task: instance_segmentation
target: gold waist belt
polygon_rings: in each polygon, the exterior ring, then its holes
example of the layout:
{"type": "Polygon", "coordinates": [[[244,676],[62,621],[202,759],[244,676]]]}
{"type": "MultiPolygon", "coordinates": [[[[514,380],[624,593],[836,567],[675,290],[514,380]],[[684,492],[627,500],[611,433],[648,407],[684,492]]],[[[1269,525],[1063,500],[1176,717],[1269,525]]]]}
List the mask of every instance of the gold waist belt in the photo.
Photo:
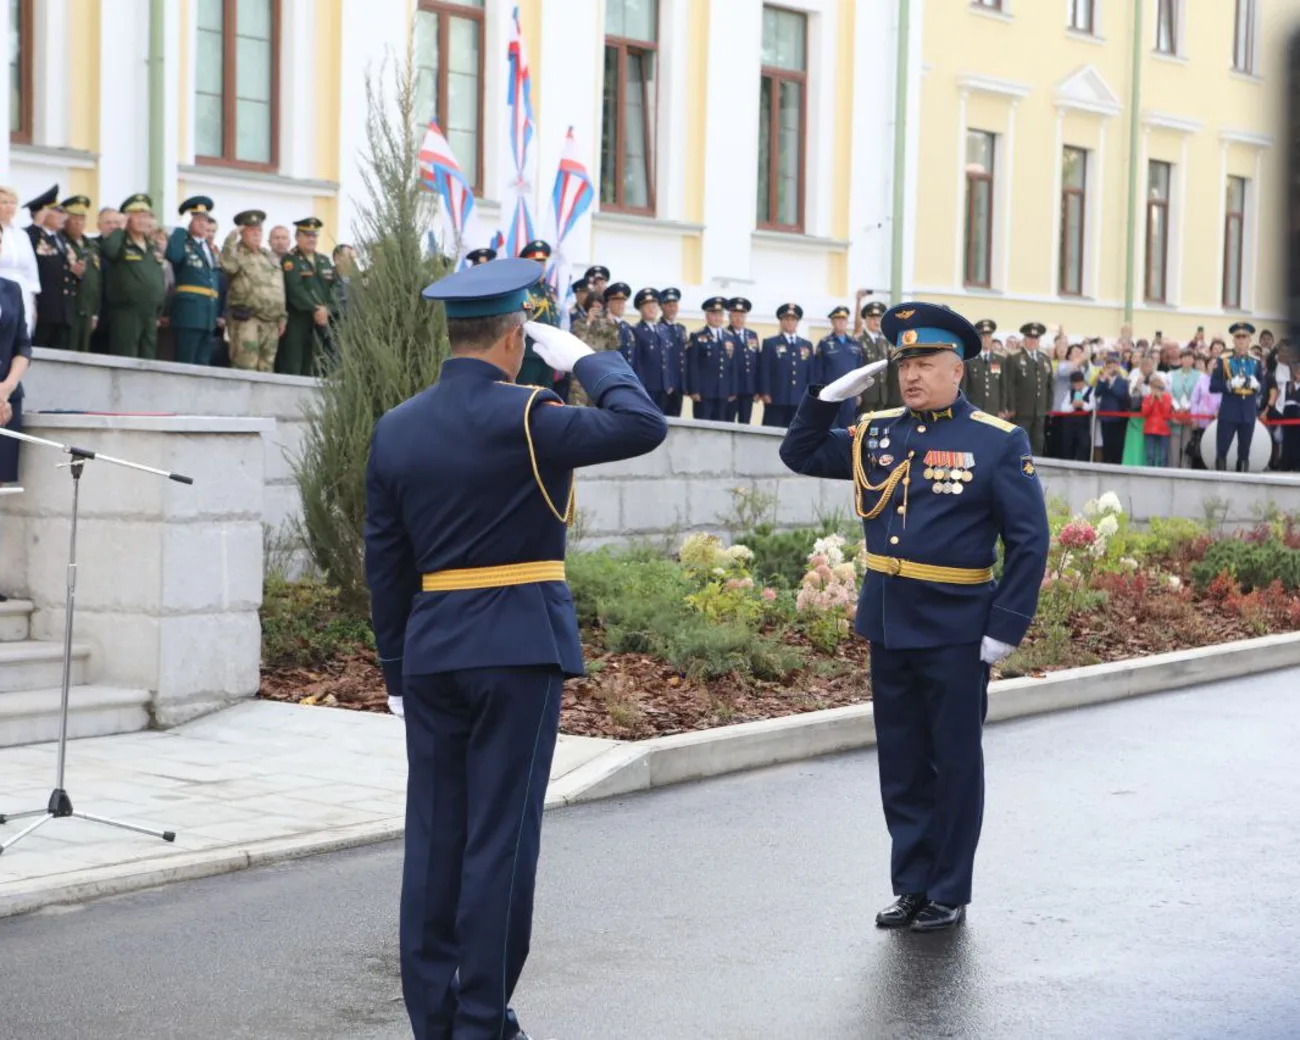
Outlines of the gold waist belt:
{"type": "Polygon", "coordinates": [[[487,589],[566,580],[565,565],[563,561],[539,561],[535,562],[439,571],[422,575],[422,590],[426,592],[442,592],[487,589]]]}
{"type": "Polygon", "coordinates": [[[867,569],[879,573],[916,580],[963,585],[975,585],[987,583],[993,579],[993,568],[960,568],[923,564],[898,558],[867,553],[867,569]]]}
{"type": "Polygon", "coordinates": [[[196,294],[212,298],[217,298],[219,294],[216,290],[207,287],[195,285],[180,285],[175,287],[176,292],[196,294]]]}

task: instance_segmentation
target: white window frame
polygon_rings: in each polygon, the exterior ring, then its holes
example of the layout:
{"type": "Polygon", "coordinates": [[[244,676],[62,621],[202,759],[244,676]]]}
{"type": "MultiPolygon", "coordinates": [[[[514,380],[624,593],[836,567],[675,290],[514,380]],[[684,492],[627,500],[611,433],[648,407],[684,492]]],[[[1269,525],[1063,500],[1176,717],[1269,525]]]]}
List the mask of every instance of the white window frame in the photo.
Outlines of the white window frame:
{"type": "Polygon", "coordinates": [[[1182,60],[1186,58],[1185,44],[1186,40],[1186,0],[1169,0],[1173,6],[1174,28],[1174,48],[1171,53],[1159,49],[1161,0],[1155,0],[1153,8],[1152,30],[1153,28],[1152,51],[1158,57],[1175,60],[1182,60]]]}
{"type": "Polygon", "coordinates": [[[1244,178],[1246,182],[1242,252],[1241,297],[1239,309],[1224,313],[1234,314],[1255,312],[1258,299],[1259,245],[1261,237],[1259,200],[1264,169],[1264,156],[1274,145],[1274,137],[1251,131],[1227,129],[1220,132],[1221,149],[1220,182],[1224,189],[1220,192],[1219,227],[1218,239],[1219,251],[1218,265],[1220,310],[1226,262],[1226,183],[1229,175],[1244,176],[1229,169],[1228,154],[1233,144],[1254,150],[1254,169],[1252,174],[1244,178]]]}
{"type": "Polygon", "coordinates": [[[1092,28],[1088,30],[1076,28],[1073,24],[1076,6],[1082,0],[1066,0],[1066,11],[1065,15],[1067,31],[1077,36],[1089,38],[1100,38],[1101,11],[1103,0],[1090,0],[1092,11],[1092,28]]]}
{"type": "Polygon", "coordinates": [[[1254,78],[1260,78],[1261,43],[1262,39],[1260,25],[1261,19],[1260,5],[1258,0],[1234,0],[1233,13],[1234,17],[1233,28],[1231,70],[1238,75],[1254,78]],[[1238,23],[1243,5],[1250,5],[1249,24],[1249,40],[1248,44],[1249,60],[1247,67],[1239,67],[1237,63],[1237,35],[1238,23]]]}

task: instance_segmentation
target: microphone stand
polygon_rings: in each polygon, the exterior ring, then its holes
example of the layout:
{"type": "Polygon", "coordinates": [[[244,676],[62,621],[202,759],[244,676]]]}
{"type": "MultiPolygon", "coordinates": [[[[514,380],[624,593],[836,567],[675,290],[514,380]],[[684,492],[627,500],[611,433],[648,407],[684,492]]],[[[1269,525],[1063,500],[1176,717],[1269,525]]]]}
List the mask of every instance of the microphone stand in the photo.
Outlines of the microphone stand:
{"type": "Polygon", "coordinates": [[[0,815],[0,826],[12,820],[40,817],[0,845],[0,855],[50,821],[56,819],[77,818],[174,842],[176,835],[174,831],[162,831],[74,810],[73,804],[65,786],[65,774],[71,677],[72,641],[77,565],[76,558],[80,480],[86,463],[95,460],[156,475],[182,484],[193,485],[193,478],[73,446],[1,428],[0,435],[57,450],[71,457],[71,461],[58,465],[69,469],[73,483],[71,524],[65,605],[60,720],[55,786],[45,807],[0,815]]]}

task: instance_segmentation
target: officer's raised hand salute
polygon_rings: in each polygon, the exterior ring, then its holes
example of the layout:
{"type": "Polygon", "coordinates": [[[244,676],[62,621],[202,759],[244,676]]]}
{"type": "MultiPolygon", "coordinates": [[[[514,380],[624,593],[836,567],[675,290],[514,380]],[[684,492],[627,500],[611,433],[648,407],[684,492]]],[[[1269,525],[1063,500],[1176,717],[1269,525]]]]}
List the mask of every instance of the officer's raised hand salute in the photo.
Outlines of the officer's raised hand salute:
{"type": "Polygon", "coordinates": [[[377,649],[394,712],[404,715],[408,761],[408,789],[401,913],[401,965],[404,996],[416,1040],[455,1036],[526,1040],[509,1002],[528,954],[543,805],[557,735],[563,681],[584,672],[574,605],[565,580],[566,531],[575,516],[574,468],[649,453],[666,438],[666,422],[618,351],[594,353],[576,337],[557,328],[527,322],[536,353],[553,369],[578,375],[593,407],[568,407],[552,389],[515,384],[524,361],[528,293],[544,274],[539,263],[505,258],[442,278],[423,293],[445,305],[452,356],[444,365],[438,382],[383,416],[376,425],[367,472],[366,569],[377,649]]]}
{"type": "Polygon", "coordinates": [[[1049,543],[1046,507],[1025,431],[973,407],[960,391],[964,360],[980,353],[980,335],[963,317],[943,307],[911,302],[891,309],[881,320],[906,407],[867,412],[851,430],[833,428],[842,400],[869,387],[884,361],[876,361],[806,394],[781,445],[781,458],[795,473],[855,481],[855,509],[863,521],[867,570],[856,615],[856,631],[871,643],[871,682],[882,799],[892,844],[891,875],[896,902],[876,915],[877,925],[927,931],[949,927],[962,919],[971,896],[973,864],[983,813],[982,733],[990,666],[1021,642],[1035,614],[1049,543]],[[992,580],[998,540],[1005,549],[1001,581],[992,580]]]}

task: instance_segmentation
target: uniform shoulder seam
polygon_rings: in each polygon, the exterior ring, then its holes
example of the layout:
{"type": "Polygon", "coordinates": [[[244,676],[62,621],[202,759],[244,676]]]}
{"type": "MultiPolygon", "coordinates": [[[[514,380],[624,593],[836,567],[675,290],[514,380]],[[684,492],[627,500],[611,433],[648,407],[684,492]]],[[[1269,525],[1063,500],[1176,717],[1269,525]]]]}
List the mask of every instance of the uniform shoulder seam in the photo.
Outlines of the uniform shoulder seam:
{"type": "Polygon", "coordinates": [[[994,427],[1006,433],[1010,433],[1019,428],[1016,425],[1001,418],[982,411],[976,410],[971,413],[970,418],[975,421],[994,427]]]}

